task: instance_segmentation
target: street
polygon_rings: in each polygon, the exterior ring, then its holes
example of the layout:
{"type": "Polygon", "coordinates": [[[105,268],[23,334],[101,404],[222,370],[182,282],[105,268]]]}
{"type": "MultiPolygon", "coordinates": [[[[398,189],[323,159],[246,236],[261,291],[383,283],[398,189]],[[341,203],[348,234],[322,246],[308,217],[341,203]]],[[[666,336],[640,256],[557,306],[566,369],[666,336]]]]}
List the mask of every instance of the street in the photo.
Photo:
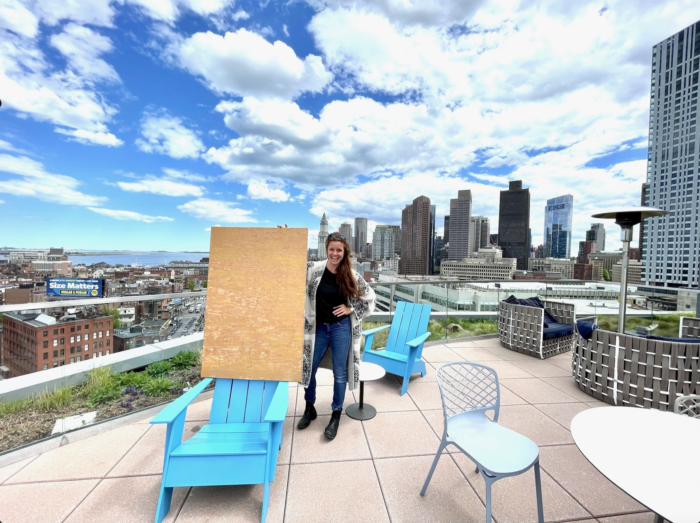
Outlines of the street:
{"type": "Polygon", "coordinates": [[[199,298],[193,302],[187,307],[182,307],[182,312],[176,315],[176,320],[166,334],[166,339],[171,339],[191,334],[202,331],[204,327],[204,315],[206,302],[206,298],[199,298]],[[201,316],[202,322],[197,326],[197,321],[201,316]],[[195,312],[198,305],[200,306],[200,312],[195,312]]]}

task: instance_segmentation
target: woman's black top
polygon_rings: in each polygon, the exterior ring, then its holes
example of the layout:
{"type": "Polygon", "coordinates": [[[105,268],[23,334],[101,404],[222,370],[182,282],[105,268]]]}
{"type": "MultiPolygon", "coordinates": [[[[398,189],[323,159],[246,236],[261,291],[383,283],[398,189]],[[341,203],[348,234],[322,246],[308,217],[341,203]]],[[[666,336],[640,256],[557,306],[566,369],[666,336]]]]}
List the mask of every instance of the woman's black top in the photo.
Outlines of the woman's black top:
{"type": "Polygon", "coordinates": [[[346,303],[343,297],[339,286],[336,279],[336,275],[329,271],[326,267],[317,290],[316,299],[316,313],[317,323],[324,323],[328,324],[338,322],[348,315],[334,316],[333,309],[338,306],[346,303]]]}

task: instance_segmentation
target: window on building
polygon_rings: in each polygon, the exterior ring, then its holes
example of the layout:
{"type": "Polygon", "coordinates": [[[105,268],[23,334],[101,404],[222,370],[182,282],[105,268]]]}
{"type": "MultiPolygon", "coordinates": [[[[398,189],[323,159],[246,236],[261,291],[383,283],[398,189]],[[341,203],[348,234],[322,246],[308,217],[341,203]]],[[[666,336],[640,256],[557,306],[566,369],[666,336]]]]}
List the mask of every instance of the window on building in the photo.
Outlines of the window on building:
{"type": "Polygon", "coordinates": [[[110,336],[110,332],[111,331],[107,330],[105,335],[108,337],[110,336]]]}
{"type": "Polygon", "coordinates": [[[44,330],[46,331],[43,331],[43,336],[46,337],[48,336],[48,330],[44,330]]]}
{"type": "Polygon", "coordinates": [[[101,340],[99,343],[99,347],[101,348],[103,347],[103,343],[101,340]]]}
{"type": "Polygon", "coordinates": [[[102,338],[103,334],[100,330],[99,335],[99,336],[97,337],[102,338]]]}
{"type": "Polygon", "coordinates": [[[53,362],[53,367],[57,367],[58,366],[58,362],[56,361],[53,362]]]}
{"type": "Polygon", "coordinates": [[[65,338],[61,338],[60,341],[60,345],[65,345],[65,338]]]}
{"type": "Polygon", "coordinates": [[[81,361],[81,356],[77,355],[79,356],[76,356],[76,360],[77,362],[81,361]]]}
{"type": "Polygon", "coordinates": [[[93,332],[93,339],[97,339],[97,332],[93,332]]]}
{"type": "Polygon", "coordinates": [[[97,342],[94,342],[93,345],[93,350],[96,349],[97,349],[97,342]]]}
{"type": "Polygon", "coordinates": [[[89,324],[86,324],[85,326],[85,330],[89,330],[89,326],[90,328],[89,324]]]}
{"type": "Polygon", "coordinates": [[[71,347],[70,349],[70,353],[73,354],[75,353],[75,347],[71,347]]]}
{"type": "Polygon", "coordinates": [[[48,364],[44,364],[43,366],[43,370],[47,370],[48,368],[48,364]]]}
{"type": "Polygon", "coordinates": [[[72,326],[71,328],[71,332],[75,332],[75,326],[72,326]]]}
{"type": "Polygon", "coordinates": [[[89,349],[89,348],[88,344],[85,344],[84,347],[84,351],[88,351],[89,349]]]}
{"type": "Polygon", "coordinates": [[[48,341],[43,341],[43,348],[48,348],[48,341]]]}
{"type": "Polygon", "coordinates": [[[54,339],[53,341],[53,345],[54,347],[58,346],[58,340],[54,339]]]}
{"type": "Polygon", "coordinates": [[[73,336],[70,337],[70,342],[73,343],[75,342],[75,337],[73,336]]]}
{"type": "Polygon", "coordinates": [[[98,355],[101,357],[102,355],[102,351],[99,351],[98,355]]]}
{"type": "Polygon", "coordinates": [[[87,355],[84,355],[84,360],[88,360],[89,358],[89,354],[85,354],[87,355]]]}
{"type": "Polygon", "coordinates": [[[55,350],[53,352],[53,357],[56,358],[58,357],[58,352],[59,351],[55,350]]]}
{"type": "Polygon", "coordinates": [[[106,350],[105,355],[109,355],[110,353],[110,351],[108,350],[106,350]]]}
{"type": "Polygon", "coordinates": [[[110,346],[110,341],[109,338],[106,342],[106,346],[110,346]]]}
{"type": "Polygon", "coordinates": [[[48,358],[48,352],[44,352],[43,355],[43,360],[47,360],[48,358]]]}
{"type": "Polygon", "coordinates": [[[58,329],[54,329],[53,332],[54,335],[57,335],[58,333],[58,329]]]}
{"type": "Polygon", "coordinates": [[[64,349],[60,349],[60,356],[64,356],[65,355],[65,351],[64,349]]]}
{"type": "Polygon", "coordinates": [[[60,329],[60,334],[64,334],[65,333],[65,329],[63,328],[60,329]]]}
{"type": "Polygon", "coordinates": [[[80,342],[81,340],[81,335],[77,335],[77,342],[80,342]]]}
{"type": "Polygon", "coordinates": [[[78,324],[77,329],[78,332],[81,331],[81,326],[79,325],[78,324]]]}
{"type": "Polygon", "coordinates": [[[75,359],[73,356],[70,360],[71,365],[73,363],[75,363],[75,359]]]}

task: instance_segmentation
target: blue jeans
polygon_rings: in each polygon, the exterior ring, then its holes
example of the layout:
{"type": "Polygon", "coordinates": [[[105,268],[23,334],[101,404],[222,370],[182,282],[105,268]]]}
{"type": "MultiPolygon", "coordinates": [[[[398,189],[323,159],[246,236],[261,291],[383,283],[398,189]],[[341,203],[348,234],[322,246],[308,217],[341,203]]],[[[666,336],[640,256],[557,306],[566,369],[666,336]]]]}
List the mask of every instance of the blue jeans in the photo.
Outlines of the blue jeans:
{"type": "Polygon", "coordinates": [[[309,385],[305,390],[305,400],[314,404],[316,397],[316,373],[322,359],[330,345],[334,380],[334,390],[332,406],[333,411],[342,410],[345,395],[347,380],[347,364],[351,341],[351,319],[347,317],[336,323],[332,324],[317,324],[313,359],[311,377],[309,385]]]}

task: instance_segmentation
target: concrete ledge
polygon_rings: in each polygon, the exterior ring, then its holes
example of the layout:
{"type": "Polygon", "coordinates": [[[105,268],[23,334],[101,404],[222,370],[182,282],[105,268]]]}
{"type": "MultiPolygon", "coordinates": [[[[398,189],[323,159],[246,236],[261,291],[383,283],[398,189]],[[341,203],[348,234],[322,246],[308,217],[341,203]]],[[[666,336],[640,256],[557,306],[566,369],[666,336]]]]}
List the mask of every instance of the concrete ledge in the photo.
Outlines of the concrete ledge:
{"type": "MultiPolygon", "coordinates": [[[[7,466],[22,460],[42,454],[47,451],[97,435],[156,415],[171,402],[166,402],[161,404],[82,427],[70,432],[60,434],[14,449],[0,453],[0,468],[7,466]]],[[[214,393],[213,389],[201,393],[190,405],[212,398],[214,393]]]]}
{"type": "Polygon", "coordinates": [[[89,360],[66,365],[0,381],[0,402],[6,402],[29,397],[42,393],[46,390],[51,391],[64,387],[78,385],[85,382],[90,371],[95,368],[110,366],[115,373],[121,373],[146,366],[153,362],[171,358],[181,351],[202,349],[203,343],[203,333],[200,332],[187,336],[125,351],[89,360]]]}

